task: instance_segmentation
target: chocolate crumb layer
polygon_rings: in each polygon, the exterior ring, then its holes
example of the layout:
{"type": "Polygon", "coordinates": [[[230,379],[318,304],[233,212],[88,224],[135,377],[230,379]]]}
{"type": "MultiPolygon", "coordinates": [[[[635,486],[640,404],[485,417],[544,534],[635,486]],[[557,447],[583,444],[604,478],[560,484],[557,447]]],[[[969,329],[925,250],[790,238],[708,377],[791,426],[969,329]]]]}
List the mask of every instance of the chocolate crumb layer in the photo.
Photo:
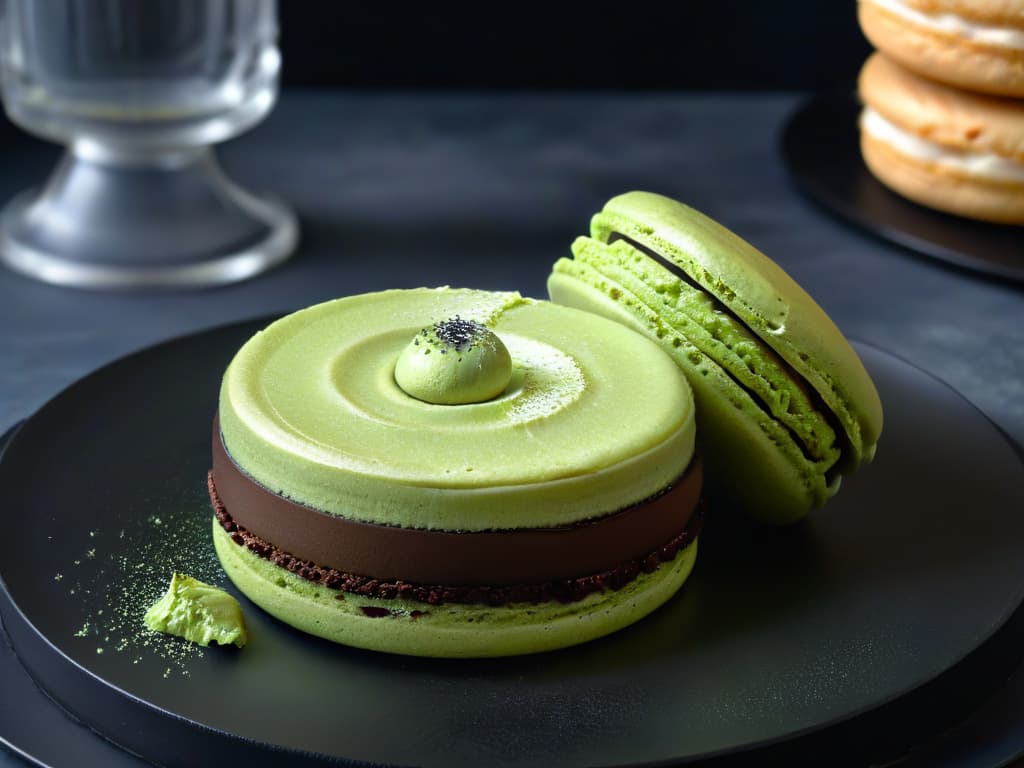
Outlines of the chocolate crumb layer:
{"type": "Polygon", "coordinates": [[[382,599],[404,599],[437,606],[445,603],[499,606],[511,603],[539,603],[553,601],[568,603],[578,601],[595,592],[620,589],[643,573],[651,573],[663,563],[670,561],[699,535],[703,521],[703,508],[701,503],[684,530],[660,547],[643,557],[630,559],[611,569],[577,578],[554,580],[540,583],[492,586],[440,585],[415,584],[399,580],[383,580],[320,566],[287,553],[235,523],[218,494],[212,470],[208,474],[208,490],[217,521],[236,544],[304,579],[339,591],[338,598],[343,599],[345,593],[382,599]]]}

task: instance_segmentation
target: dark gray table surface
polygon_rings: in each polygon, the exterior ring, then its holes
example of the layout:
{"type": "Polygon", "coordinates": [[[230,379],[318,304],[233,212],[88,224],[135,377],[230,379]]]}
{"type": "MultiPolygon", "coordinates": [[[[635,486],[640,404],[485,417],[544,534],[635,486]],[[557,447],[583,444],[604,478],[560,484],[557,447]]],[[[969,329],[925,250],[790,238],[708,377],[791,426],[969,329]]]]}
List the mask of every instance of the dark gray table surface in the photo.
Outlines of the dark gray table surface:
{"type": "MultiPolygon", "coordinates": [[[[84,374],[123,355],[168,338],[241,319],[291,310],[332,297],[385,288],[446,284],[518,291],[541,298],[551,262],[567,252],[574,235],[586,233],[590,215],[611,195],[634,188],[671,195],[715,217],[773,257],[820,302],[847,335],[889,350],[949,383],[1019,442],[1024,443],[1024,292],[1020,287],[949,268],[868,236],[827,215],[797,192],[776,151],[780,131],[803,94],[423,94],[287,91],[266,123],[221,148],[222,164],[240,182],[287,198],[301,216],[302,240],[294,259],[267,275],[234,286],[206,291],[133,294],[87,292],[46,286],[0,270],[0,427],[19,421],[84,374]]],[[[42,180],[57,157],[57,149],[0,125],[0,201],[42,180]]],[[[0,685],[0,740],[14,738],[15,719],[14,685],[0,685]]],[[[1007,696],[1001,714],[1024,721],[1024,707],[1007,696]]],[[[949,747],[959,766],[994,764],[949,747]]],[[[0,750],[0,766],[20,765],[22,761],[0,750]]]]}

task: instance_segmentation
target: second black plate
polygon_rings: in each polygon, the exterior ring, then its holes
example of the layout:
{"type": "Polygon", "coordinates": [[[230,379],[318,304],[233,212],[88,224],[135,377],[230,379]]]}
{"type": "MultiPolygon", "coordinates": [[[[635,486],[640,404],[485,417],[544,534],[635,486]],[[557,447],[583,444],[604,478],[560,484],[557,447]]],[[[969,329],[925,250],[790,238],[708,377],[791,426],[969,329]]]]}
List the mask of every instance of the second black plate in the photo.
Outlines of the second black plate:
{"type": "Polygon", "coordinates": [[[858,125],[859,104],[849,95],[826,95],[813,98],[796,111],[784,129],[781,146],[784,161],[801,189],[823,206],[873,234],[910,249],[917,253],[955,266],[1011,281],[1024,282],[1024,227],[994,224],[958,217],[923,207],[901,197],[878,182],[865,166],[860,153],[858,125]]]}

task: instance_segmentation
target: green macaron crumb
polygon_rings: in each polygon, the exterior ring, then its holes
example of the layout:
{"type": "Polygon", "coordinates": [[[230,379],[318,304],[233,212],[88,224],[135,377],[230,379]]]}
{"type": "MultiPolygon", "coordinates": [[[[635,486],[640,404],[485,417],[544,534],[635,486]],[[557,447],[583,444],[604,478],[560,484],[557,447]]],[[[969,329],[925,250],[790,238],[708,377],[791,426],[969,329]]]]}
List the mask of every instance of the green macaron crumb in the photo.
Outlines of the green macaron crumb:
{"type": "Polygon", "coordinates": [[[144,618],[145,626],[155,631],[178,636],[206,647],[212,642],[222,645],[233,644],[242,648],[247,642],[246,628],[241,608],[237,600],[225,591],[183,574],[175,572],[172,576],[167,592],[146,611],[144,618]]]}
{"type": "Polygon", "coordinates": [[[455,405],[485,402],[499,396],[509,384],[512,374],[512,362],[508,349],[498,336],[483,324],[473,320],[463,319],[457,315],[418,332],[401,354],[395,366],[395,381],[406,394],[425,402],[442,405],[455,405]]]}

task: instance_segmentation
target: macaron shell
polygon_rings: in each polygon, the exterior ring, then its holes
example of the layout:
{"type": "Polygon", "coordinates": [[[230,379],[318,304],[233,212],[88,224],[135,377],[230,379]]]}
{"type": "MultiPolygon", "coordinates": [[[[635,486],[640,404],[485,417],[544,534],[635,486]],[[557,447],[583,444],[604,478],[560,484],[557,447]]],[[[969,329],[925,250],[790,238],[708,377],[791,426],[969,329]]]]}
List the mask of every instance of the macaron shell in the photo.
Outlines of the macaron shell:
{"type": "Polygon", "coordinates": [[[870,106],[898,127],[931,142],[959,150],[991,153],[1024,164],[1024,102],[965,91],[947,86],[917,75],[884,54],[875,53],[866,60],[858,79],[858,91],[862,102],[870,106]]]}
{"type": "Polygon", "coordinates": [[[808,460],[789,432],[759,406],[722,368],[671,327],[627,289],[607,279],[586,264],[565,257],[557,261],[548,280],[549,295],[557,302],[603,315],[660,340],[661,346],[690,379],[698,412],[698,442],[706,463],[705,484],[710,498],[739,506],[763,521],[775,524],[789,524],[801,518],[811,509],[822,505],[839,488],[839,478],[826,479],[825,469],[808,460]]]}
{"type": "MultiPolygon", "coordinates": [[[[957,34],[928,28],[893,13],[868,0],[858,2],[858,17],[861,28],[872,44],[907,67],[929,78],[963,88],[1004,96],[1024,97],[1024,50],[988,44],[957,34]]],[[[994,24],[1016,22],[1018,11],[1004,6],[1003,12],[996,15],[1004,21],[987,22],[977,17],[973,20],[994,24]]]]}
{"type": "Polygon", "coordinates": [[[918,76],[879,52],[867,59],[859,78],[859,94],[866,107],[861,119],[860,145],[864,161],[876,178],[902,196],[936,210],[1001,224],[1024,224],[1024,102],[962,91],[918,76]]]}
{"type": "Polygon", "coordinates": [[[594,593],[579,601],[565,604],[557,602],[498,606],[446,604],[438,606],[401,600],[386,600],[343,594],[295,575],[237,545],[214,518],[213,535],[214,546],[227,575],[250,600],[276,618],[304,632],[350,646],[406,655],[455,658],[494,657],[535,653],[579,644],[618,630],[648,615],[675,594],[691,573],[697,554],[697,540],[651,573],[643,573],[622,588],[594,593]]]}
{"type": "Polygon", "coordinates": [[[720,311],[715,301],[704,291],[687,283],[622,239],[609,245],[588,237],[580,237],[573,243],[572,250],[576,262],[591,267],[606,279],[622,287],[652,310],[661,320],[717,364],[794,435],[806,454],[825,466],[831,467],[840,456],[836,433],[812,401],[806,387],[787,370],[787,366],[766,344],[728,313],[720,311]]]}
{"type": "Polygon", "coordinates": [[[701,213],[670,198],[647,192],[631,192],[612,198],[592,221],[591,236],[605,242],[617,232],[666,258],[716,298],[802,376],[815,389],[844,430],[849,450],[844,452],[842,471],[853,470],[861,461],[872,459],[882,427],[882,408],[878,393],[862,362],[830,318],[802,288],[773,261],[731,231],[701,213]]]}
{"type": "Polygon", "coordinates": [[[618,510],[656,494],[681,475],[689,463],[694,445],[694,414],[691,390],[680,372],[655,344],[616,324],[588,313],[507,294],[451,289],[370,293],[317,305],[279,320],[246,343],[229,366],[222,384],[219,413],[224,445],[237,464],[259,484],[316,509],[365,521],[427,529],[478,530],[566,524],[618,510]],[[393,377],[395,362],[414,334],[424,326],[455,315],[488,323],[511,350],[515,369],[509,389],[494,401],[462,406],[427,404],[401,391],[393,377]],[[622,376],[624,360],[648,372],[646,377],[622,376]]]}

